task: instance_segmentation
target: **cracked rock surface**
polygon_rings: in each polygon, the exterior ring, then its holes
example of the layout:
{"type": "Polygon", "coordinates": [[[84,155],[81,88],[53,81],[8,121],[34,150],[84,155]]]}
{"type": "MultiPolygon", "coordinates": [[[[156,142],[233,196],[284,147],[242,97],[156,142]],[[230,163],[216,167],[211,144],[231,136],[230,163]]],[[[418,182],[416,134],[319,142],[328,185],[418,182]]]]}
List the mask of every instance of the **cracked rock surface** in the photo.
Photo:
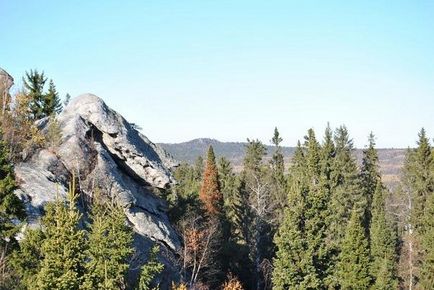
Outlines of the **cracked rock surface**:
{"type": "MultiPolygon", "coordinates": [[[[90,94],[84,94],[73,99],[58,117],[62,135],[60,146],[55,149],[43,149],[32,156],[30,160],[16,165],[15,169],[20,188],[16,193],[25,200],[30,222],[36,222],[40,216],[43,206],[48,202],[56,199],[65,197],[68,183],[73,173],[78,177],[81,192],[91,196],[96,187],[117,201],[125,208],[125,212],[139,239],[157,242],[173,252],[177,251],[181,245],[179,239],[169,222],[166,212],[167,207],[166,203],[155,195],[154,191],[168,188],[174,180],[169,170],[178,164],[162,149],[140,133],[118,113],[111,109],[97,96],[90,94]]],[[[136,249],[136,251],[147,251],[147,249],[136,249]]],[[[137,243],[143,245],[143,241],[137,243]]]]}

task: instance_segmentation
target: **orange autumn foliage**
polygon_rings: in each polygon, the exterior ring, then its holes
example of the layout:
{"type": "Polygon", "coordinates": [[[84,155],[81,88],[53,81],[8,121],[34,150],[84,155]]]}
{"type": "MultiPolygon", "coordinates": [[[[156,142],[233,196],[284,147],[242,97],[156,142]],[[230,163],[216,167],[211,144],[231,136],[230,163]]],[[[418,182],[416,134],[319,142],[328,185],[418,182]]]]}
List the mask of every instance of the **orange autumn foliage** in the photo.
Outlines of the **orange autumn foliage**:
{"type": "Polygon", "coordinates": [[[242,284],[240,282],[237,278],[230,276],[228,278],[229,280],[223,284],[222,290],[243,290],[242,284]]]}
{"type": "Polygon", "coordinates": [[[208,214],[208,215],[213,216],[217,215],[221,213],[222,207],[223,197],[220,188],[218,177],[218,172],[215,160],[214,150],[211,145],[208,150],[206,167],[204,173],[202,185],[200,190],[199,197],[204,206],[204,208],[208,214]]]}

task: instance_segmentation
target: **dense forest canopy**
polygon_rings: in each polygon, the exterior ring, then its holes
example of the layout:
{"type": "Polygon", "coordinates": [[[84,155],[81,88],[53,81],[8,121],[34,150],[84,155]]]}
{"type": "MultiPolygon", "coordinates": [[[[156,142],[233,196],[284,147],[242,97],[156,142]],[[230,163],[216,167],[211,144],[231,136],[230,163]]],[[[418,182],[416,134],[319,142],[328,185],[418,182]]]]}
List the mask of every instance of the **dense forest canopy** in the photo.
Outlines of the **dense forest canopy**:
{"type": "MultiPolygon", "coordinates": [[[[385,186],[381,177],[374,133],[369,136],[359,165],[355,158],[353,143],[348,129],[344,126],[333,129],[328,126],[321,141],[312,128],[296,144],[290,164],[284,162],[281,135],[277,128],[271,134],[271,147],[255,139],[248,139],[244,151],[242,171],[236,172],[226,158],[217,159],[212,146],[193,164],[182,163],[173,173],[176,183],[157,194],[167,202],[169,216],[184,244],[176,255],[179,274],[170,281],[173,289],[434,289],[434,151],[426,131],[421,128],[416,146],[407,150],[399,185],[393,192],[385,186]]],[[[86,196],[80,189],[80,179],[71,175],[67,200],[47,204],[39,228],[28,229],[17,235],[26,223],[26,212],[23,202],[14,192],[20,186],[14,175],[14,165],[28,158],[42,148],[50,148],[54,153],[62,137],[57,119],[63,108],[53,80],[45,91],[47,79],[43,73],[33,70],[24,76],[24,88],[12,97],[5,92],[2,96],[0,158],[0,289],[155,289],[161,281],[157,278],[165,266],[158,258],[159,246],[153,246],[135,281],[126,278],[134,253],[132,228],[127,224],[123,208],[101,188],[95,187],[92,196],[86,196]],[[49,122],[47,130],[41,130],[38,124],[43,118],[49,122]],[[78,200],[89,211],[84,215],[78,208],[78,200]]]]}

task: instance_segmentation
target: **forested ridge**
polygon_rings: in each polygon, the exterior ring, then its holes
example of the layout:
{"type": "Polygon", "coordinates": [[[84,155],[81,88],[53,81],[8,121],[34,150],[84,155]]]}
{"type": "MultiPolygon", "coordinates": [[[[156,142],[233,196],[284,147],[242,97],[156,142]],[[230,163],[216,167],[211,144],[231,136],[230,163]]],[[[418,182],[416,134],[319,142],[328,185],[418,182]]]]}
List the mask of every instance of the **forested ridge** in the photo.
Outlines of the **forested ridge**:
{"type": "MultiPolygon", "coordinates": [[[[236,172],[228,158],[216,158],[213,147],[209,146],[207,154],[198,158],[194,164],[183,163],[172,172],[176,181],[171,187],[156,193],[168,203],[168,215],[182,241],[182,246],[176,254],[179,273],[171,278],[171,289],[434,289],[434,152],[427,131],[420,129],[415,146],[407,150],[399,185],[392,192],[382,182],[374,133],[369,136],[359,165],[354,155],[353,141],[347,128],[343,125],[333,129],[328,126],[321,141],[313,129],[309,129],[296,145],[290,164],[284,162],[281,133],[276,129],[270,134],[272,146],[267,147],[257,139],[247,139],[241,172],[236,172]]],[[[158,289],[161,282],[159,275],[166,266],[158,258],[159,246],[152,246],[136,280],[130,280],[127,276],[134,253],[132,228],[127,224],[123,208],[101,188],[95,186],[92,196],[85,196],[80,189],[80,179],[74,175],[70,176],[67,201],[58,200],[46,205],[38,228],[26,228],[26,204],[14,193],[20,185],[14,174],[14,166],[42,148],[48,148],[55,152],[61,138],[57,116],[62,110],[62,103],[53,81],[48,81],[44,74],[34,70],[24,75],[24,88],[12,96],[6,91],[2,94],[0,160],[0,289],[158,289]],[[47,130],[40,130],[41,119],[49,123],[47,130]],[[84,206],[87,212],[79,210],[84,206]]]]}

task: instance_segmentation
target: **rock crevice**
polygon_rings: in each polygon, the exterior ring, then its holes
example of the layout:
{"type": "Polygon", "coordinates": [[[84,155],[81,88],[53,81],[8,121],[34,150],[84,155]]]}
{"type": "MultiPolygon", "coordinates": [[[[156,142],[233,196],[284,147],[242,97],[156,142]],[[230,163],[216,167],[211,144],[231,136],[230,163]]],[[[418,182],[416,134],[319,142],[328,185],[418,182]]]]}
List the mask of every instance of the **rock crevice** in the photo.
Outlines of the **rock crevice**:
{"type": "Polygon", "coordinates": [[[137,234],[138,238],[142,237],[141,245],[146,241],[156,241],[169,248],[172,252],[176,252],[180,246],[179,238],[172,227],[165,212],[167,206],[165,202],[153,194],[153,189],[167,189],[174,180],[170,172],[171,167],[178,165],[166,152],[137,131],[119,114],[108,107],[100,98],[90,94],[86,94],[75,98],[70,103],[58,117],[62,135],[60,146],[53,152],[46,149],[40,150],[29,160],[16,166],[16,174],[20,183],[20,188],[16,193],[26,201],[30,222],[37,222],[46,203],[66,196],[67,184],[72,173],[78,177],[81,191],[85,194],[92,195],[92,190],[98,187],[107,195],[113,198],[125,208],[126,216],[137,234]]]}

